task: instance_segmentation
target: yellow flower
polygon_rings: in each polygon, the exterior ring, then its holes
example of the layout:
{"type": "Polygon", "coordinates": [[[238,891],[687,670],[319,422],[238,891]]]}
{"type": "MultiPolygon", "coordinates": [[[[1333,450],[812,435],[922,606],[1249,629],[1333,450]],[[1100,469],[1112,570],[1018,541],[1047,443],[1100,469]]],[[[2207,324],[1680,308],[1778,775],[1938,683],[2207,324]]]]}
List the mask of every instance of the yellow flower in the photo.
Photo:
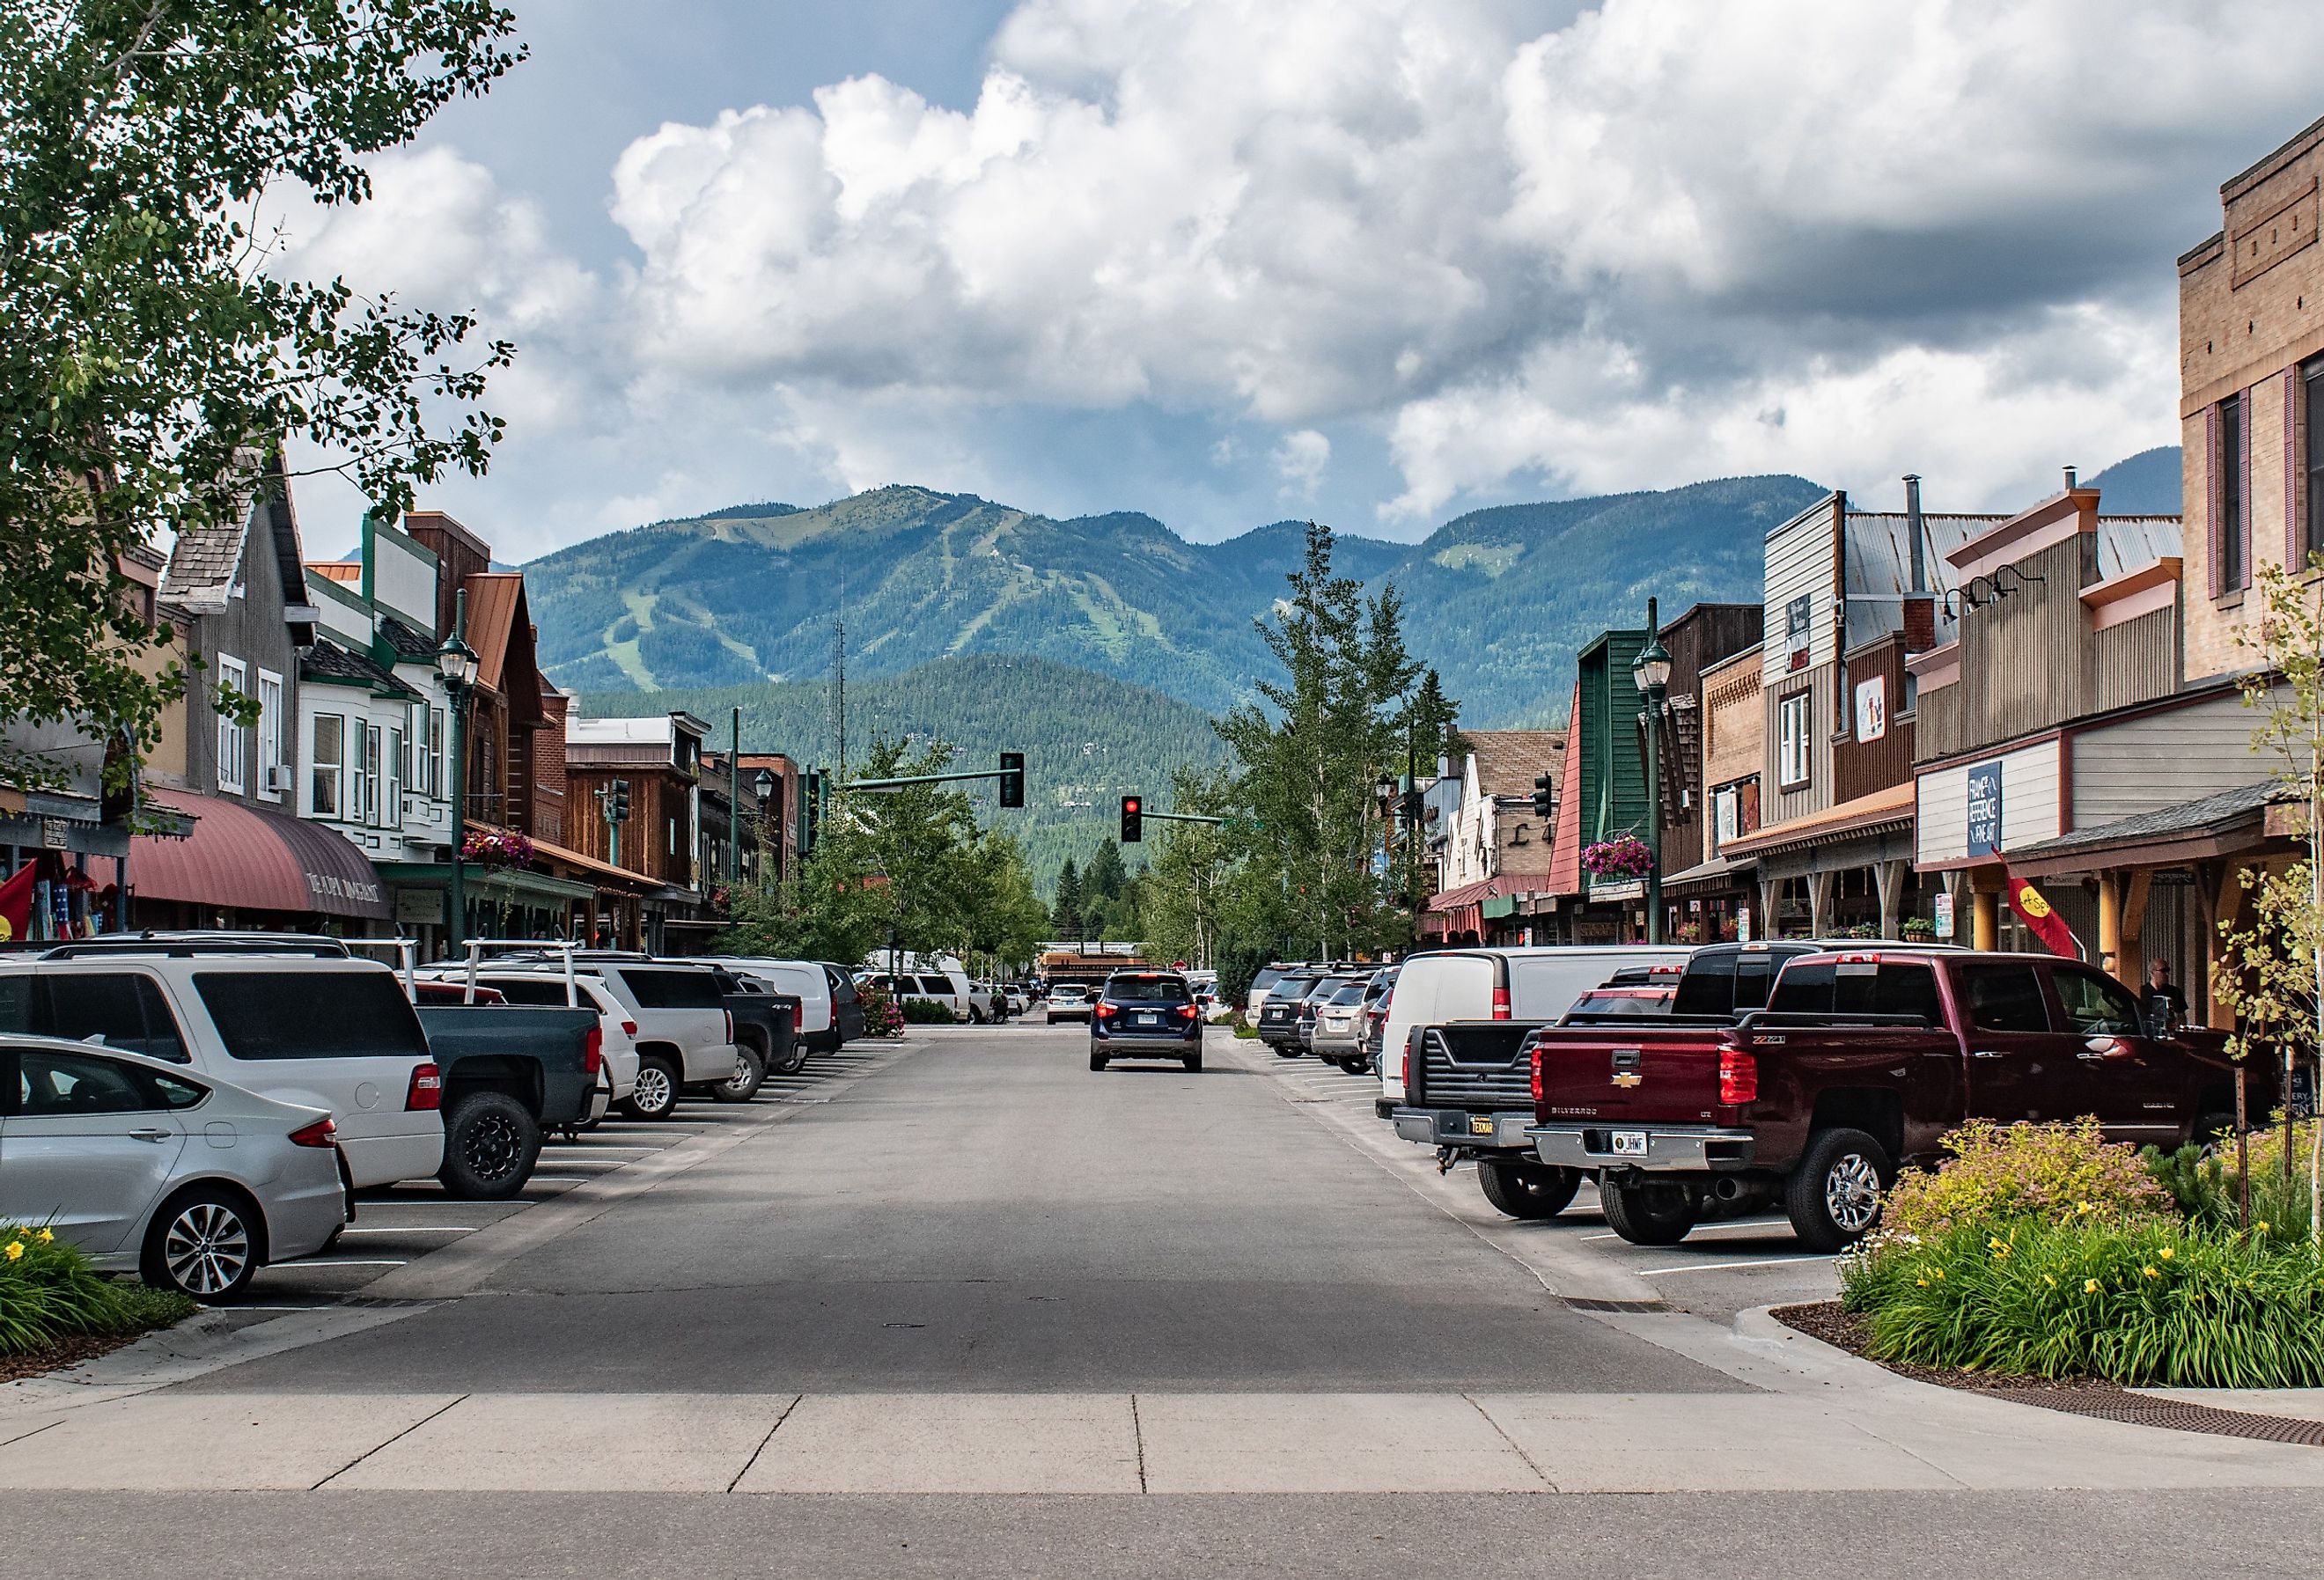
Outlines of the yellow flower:
{"type": "Polygon", "coordinates": [[[2056,1281],[2053,1276],[2044,1274],[2043,1276],[2045,1284],[2052,1288],[2056,1288],[2056,1281]]]}
{"type": "Polygon", "coordinates": [[[2093,1210],[2089,1203],[2085,1200],[2077,1203],[2076,1210],[2078,1214],[2089,1214],[2093,1210]]]}
{"type": "Polygon", "coordinates": [[[12,1262],[21,1259],[23,1253],[23,1246],[21,1242],[10,1241],[5,1248],[5,1253],[6,1260],[12,1262]]]}
{"type": "Polygon", "coordinates": [[[2152,1265],[2146,1265],[2142,1270],[2144,1276],[2151,1278],[2159,1277],[2158,1270],[2152,1265]]]}
{"type": "Polygon", "coordinates": [[[1927,1287],[1928,1280],[1925,1279],[1916,1280],[1916,1287],[1923,1288],[1927,1287]]]}
{"type": "Polygon", "coordinates": [[[2098,1289],[2098,1282],[2094,1279],[2086,1280],[2085,1293],[2096,1293],[2098,1289]]]}
{"type": "Polygon", "coordinates": [[[1936,1279],[1942,1280],[1946,1275],[1941,1268],[1932,1270],[1936,1279]]]}
{"type": "Polygon", "coordinates": [[[52,1242],[54,1238],[52,1231],[45,1226],[37,1232],[37,1239],[44,1243],[52,1242]]]}
{"type": "Polygon", "coordinates": [[[2264,1220],[2261,1220],[2255,1224],[2256,1231],[2264,1234],[2269,1231],[2270,1224],[2264,1220]]]}
{"type": "Polygon", "coordinates": [[[2175,1254],[2173,1248],[2166,1246],[2160,1250],[2159,1256],[2163,1260],[2172,1260],[2175,1254]]]}

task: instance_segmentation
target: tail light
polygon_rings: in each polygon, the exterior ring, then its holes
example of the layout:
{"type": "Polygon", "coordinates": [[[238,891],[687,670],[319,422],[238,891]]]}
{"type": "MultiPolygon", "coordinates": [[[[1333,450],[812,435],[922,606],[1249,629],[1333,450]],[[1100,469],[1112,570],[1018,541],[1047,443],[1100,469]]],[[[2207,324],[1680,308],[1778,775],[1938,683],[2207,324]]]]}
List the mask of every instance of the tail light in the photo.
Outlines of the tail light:
{"type": "Polygon", "coordinates": [[[1542,1102],[1544,1094],[1543,1048],[1536,1041],[1530,1049],[1530,1093],[1533,1103],[1538,1107],[1542,1102]]]}
{"type": "Polygon", "coordinates": [[[604,1067],[602,1027],[593,1025],[587,1032],[584,1062],[585,1074],[595,1077],[604,1067]]]}
{"type": "Polygon", "coordinates": [[[288,1138],[294,1145],[310,1148],[327,1148],[336,1144],[337,1132],[334,1121],[327,1116],[290,1132],[288,1138]]]}
{"type": "Polygon", "coordinates": [[[734,1042],[734,1021],[733,1013],[730,1010],[724,1012],[725,1036],[725,1040],[730,1043],[734,1042]]]}
{"type": "Polygon", "coordinates": [[[621,1024],[621,1028],[625,1037],[634,1039],[638,1031],[638,1024],[632,1021],[624,1020],[621,1024]]]}
{"type": "Polygon", "coordinates": [[[1490,1019],[1505,1021],[1511,1019],[1511,1002],[1508,989],[1505,984],[1493,989],[1491,1003],[1490,1019]]]}
{"type": "Polygon", "coordinates": [[[408,1086],[405,1111],[431,1111],[441,1107],[442,1078],[439,1067],[432,1062],[422,1062],[412,1067],[408,1086]]]}
{"type": "Polygon", "coordinates": [[[1110,1019],[1118,1012],[1118,1006],[1102,1001],[1094,1005],[1093,1012],[1096,1017],[1102,1019],[1110,1019]]]}
{"type": "Polygon", "coordinates": [[[1721,1048],[1719,1075],[1719,1103],[1723,1105],[1740,1105],[1752,1104],[1757,1099],[1758,1081],[1756,1057],[1735,1048],[1721,1048]]]}
{"type": "Polygon", "coordinates": [[[1178,1017],[1190,1021],[1196,1019],[1198,1014],[1198,1010],[1194,1004],[1179,1006],[1175,1012],[1178,1017]]]}

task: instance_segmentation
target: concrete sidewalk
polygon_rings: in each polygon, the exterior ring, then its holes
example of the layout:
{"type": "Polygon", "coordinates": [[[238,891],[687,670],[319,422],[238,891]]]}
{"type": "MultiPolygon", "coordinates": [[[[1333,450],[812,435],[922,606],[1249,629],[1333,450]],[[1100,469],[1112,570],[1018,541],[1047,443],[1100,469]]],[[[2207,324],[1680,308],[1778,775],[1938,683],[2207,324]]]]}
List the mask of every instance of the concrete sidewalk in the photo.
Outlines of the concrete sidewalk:
{"type": "Polygon", "coordinates": [[[1895,1380],[1882,1384],[1784,1393],[1675,1394],[1314,1393],[722,1394],[559,1393],[217,1394],[165,1391],[10,1420],[0,1428],[0,1488],[14,1491],[301,1490],[890,1493],[1606,1492],[2324,1487],[2324,1451],[2097,1421],[1895,1380]]]}

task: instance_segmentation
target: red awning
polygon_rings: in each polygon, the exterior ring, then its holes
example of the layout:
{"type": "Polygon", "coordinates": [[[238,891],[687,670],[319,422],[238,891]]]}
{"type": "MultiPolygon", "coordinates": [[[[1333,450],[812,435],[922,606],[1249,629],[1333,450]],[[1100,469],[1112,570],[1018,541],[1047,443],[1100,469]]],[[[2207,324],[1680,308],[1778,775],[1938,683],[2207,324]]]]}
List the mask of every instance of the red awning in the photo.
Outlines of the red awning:
{"type": "Polygon", "coordinates": [[[220,798],[148,785],[143,792],[146,800],[194,820],[188,838],[135,836],[131,841],[128,882],[140,898],[174,901],[233,909],[385,919],[390,914],[383,886],[372,864],[354,844],[327,828],[220,798]]]}

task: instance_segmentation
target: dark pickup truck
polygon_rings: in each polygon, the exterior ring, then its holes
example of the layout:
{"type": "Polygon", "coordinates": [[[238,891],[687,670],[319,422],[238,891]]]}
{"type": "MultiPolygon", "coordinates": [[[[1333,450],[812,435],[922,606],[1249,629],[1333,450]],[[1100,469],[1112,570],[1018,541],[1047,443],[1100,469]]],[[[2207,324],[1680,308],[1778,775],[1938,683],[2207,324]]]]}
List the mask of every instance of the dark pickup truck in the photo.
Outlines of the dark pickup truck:
{"type": "Polygon", "coordinates": [[[761,984],[745,980],[720,965],[709,967],[718,984],[721,1002],[732,1017],[737,1057],[735,1073],[728,1081],[705,1088],[719,1101],[747,1102],[753,1099],[767,1075],[793,1075],[805,1064],[808,1047],[799,1034],[801,1003],[798,996],[771,992],[761,984]]]}
{"type": "Polygon", "coordinates": [[[2046,956],[1945,951],[1890,945],[1800,956],[1784,964],[1765,1008],[1729,1022],[1715,1015],[1566,1025],[1537,1030],[1526,1040],[1536,1123],[1526,1132],[1543,1166],[1596,1173],[1608,1224],[1634,1244],[1675,1244],[1700,1221],[1781,1204],[1804,1246],[1834,1252],[1868,1231],[1899,1166],[1936,1160],[1942,1135],[1970,1117],[2009,1123],[2098,1118],[2111,1139],[2171,1147],[2232,1124],[2235,1086],[2221,1033],[2150,1027],[2130,991],[2090,966],[2046,956]]]}
{"type": "MultiPolygon", "coordinates": [[[[1582,1171],[1541,1162],[1531,1132],[1536,1122],[1530,1048],[1542,1021],[1479,1020],[1416,1027],[1404,1055],[1404,1101],[1390,1111],[1395,1131],[1405,1141],[1437,1147],[1442,1168],[1473,1160],[1483,1195],[1496,1209],[1515,1219],[1544,1219],[1562,1212],[1576,1194],[1582,1171]]],[[[1731,1021],[1737,1012],[1762,1006],[1783,961],[1818,947],[1802,942],[1711,945],[1693,952],[1677,980],[1672,1011],[1683,1006],[1693,1016],[1731,1021]]],[[[1598,1012],[1633,1025],[1632,1011],[1662,1006],[1626,996],[1618,1008],[1601,1003],[1611,989],[1586,996],[1566,1020],[1598,1012]]],[[[1637,1017],[1655,1024],[1661,1015],[1637,1017]]],[[[1625,987],[1625,995],[1646,990],[1625,987]]]]}
{"type": "Polygon", "coordinates": [[[530,1178],[545,1135],[586,1124],[603,1112],[597,1102],[604,1078],[599,1014],[595,1009],[506,1005],[492,990],[479,990],[479,1003],[465,1003],[461,985],[422,980],[412,984],[418,1014],[432,1058],[442,1072],[443,1159],[437,1176],[449,1194],[470,1199],[504,1199],[517,1195],[530,1178]]]}

